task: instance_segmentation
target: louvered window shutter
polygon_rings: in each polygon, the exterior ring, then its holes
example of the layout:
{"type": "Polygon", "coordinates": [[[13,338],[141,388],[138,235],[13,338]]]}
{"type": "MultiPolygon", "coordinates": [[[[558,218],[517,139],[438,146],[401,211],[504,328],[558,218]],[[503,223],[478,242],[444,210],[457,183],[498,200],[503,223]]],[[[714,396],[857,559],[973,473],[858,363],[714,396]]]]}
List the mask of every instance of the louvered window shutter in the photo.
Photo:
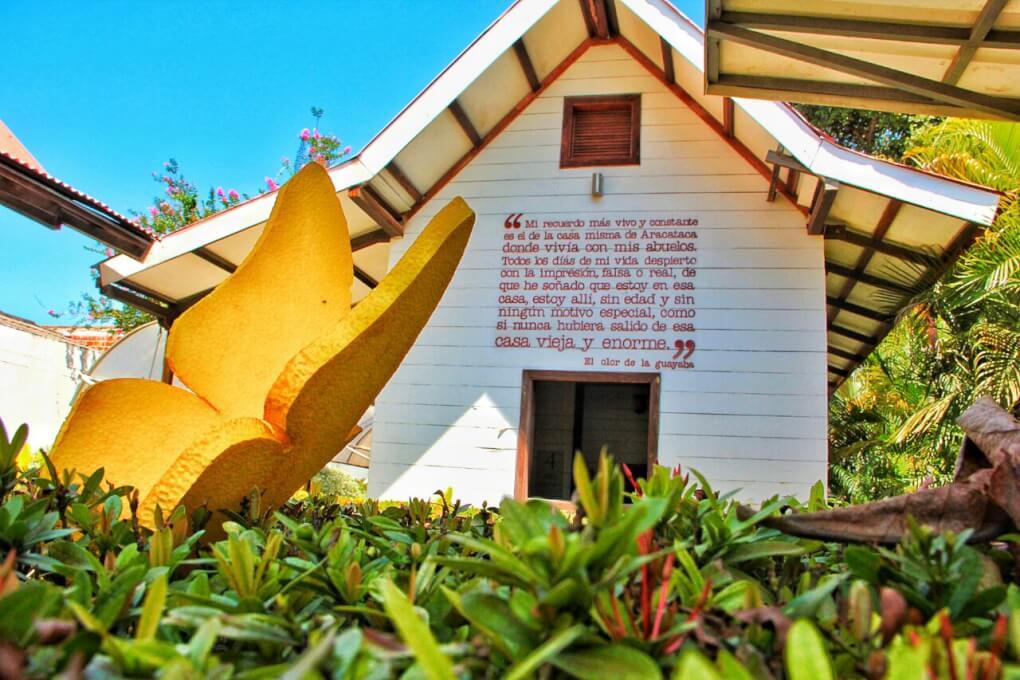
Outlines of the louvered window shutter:
{"type": "Polygon", "coordinates": [[[561,167],[633,164],[639,164],[640,100],[638,95],[605,97],[569,97],[565,99],[564,122],[561,153],[561,167]]]}

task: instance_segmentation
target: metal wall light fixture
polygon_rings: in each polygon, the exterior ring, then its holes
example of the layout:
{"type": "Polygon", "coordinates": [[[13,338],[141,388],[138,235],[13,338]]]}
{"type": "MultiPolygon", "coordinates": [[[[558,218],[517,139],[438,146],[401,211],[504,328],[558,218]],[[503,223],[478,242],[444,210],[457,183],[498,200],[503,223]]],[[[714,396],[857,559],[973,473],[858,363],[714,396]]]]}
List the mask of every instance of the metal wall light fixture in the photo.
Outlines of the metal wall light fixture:
{"type": "Polygon", "coordinates": [[[602,173],[598,172],[594,172],[592,175],[591,194],[594,197],[602,197],[604,190],[604,177],[602,173]]]}

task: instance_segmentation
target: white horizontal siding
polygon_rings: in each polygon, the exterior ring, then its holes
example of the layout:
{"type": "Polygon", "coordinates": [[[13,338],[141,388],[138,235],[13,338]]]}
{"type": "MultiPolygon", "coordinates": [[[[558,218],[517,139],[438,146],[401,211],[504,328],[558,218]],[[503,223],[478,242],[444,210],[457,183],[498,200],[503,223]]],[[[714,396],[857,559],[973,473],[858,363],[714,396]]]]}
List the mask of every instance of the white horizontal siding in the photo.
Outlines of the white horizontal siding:
{"type": "Polygon", "coordinates": [[[663,464],[697,468],[720,490],[741,489],[740,497],[757,500],[777,493],[804,494],[826,471],[826,338],[822,239],[805,235],[804,217],[783,200],[766,202],[767,182],[721,138],[617,46],[592,47],[408,223],[407,237],[391,247],[391,266],[428,221],[453,196],[463,196],[478,215],[464,259],[434,315],[377,402],[369,492],[376,497],[405,498],[452,486],[457,496],[474,503],[513,493],[523,370],[640,370],[597,366],[605,358],[627,359],[628,352],[592,351],[595,367],[581,368],[582,353],[532,349],[496,349],[495,343],[505,215],[520,212],[539,219],[650,218],[671,215],[698,219],[698,225],[679,229],[697,231],[696,318],[696,343],[695,369],[661,370],[659,457],[663,464]],[[641,165],[599,168],[605,177],[605,197],[590,197],[591,168],[559,169],[563,96],[639,92],[642,97],[641,165]]]}

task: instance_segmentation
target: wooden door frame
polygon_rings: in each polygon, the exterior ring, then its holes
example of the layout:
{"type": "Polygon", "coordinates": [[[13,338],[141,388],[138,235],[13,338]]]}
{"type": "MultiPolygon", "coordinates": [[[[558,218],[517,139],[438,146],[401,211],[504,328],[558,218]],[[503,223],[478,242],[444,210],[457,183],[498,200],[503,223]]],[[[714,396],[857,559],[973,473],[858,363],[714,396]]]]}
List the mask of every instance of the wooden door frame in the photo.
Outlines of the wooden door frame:
{"type": "Polygon", "coordinates": [[[649,474],[657,461],[661,374],[653,372],[621,372],[530,370],[522,371],[521,410],[519,423],[514,492],[515,499],[524,500],[528,498],[529,473],[534,434],[534,382],[539,381],[586,383],[606,383],[649,384],[647,457],[649,474]]]}

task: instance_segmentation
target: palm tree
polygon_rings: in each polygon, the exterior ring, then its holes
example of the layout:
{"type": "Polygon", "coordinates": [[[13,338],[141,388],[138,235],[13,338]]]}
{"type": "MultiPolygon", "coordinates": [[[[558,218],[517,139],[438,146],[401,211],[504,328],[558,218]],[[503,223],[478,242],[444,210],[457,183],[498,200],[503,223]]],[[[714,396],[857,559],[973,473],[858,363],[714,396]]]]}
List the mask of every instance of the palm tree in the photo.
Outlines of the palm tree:
{"type": "Polygon", "coordinates": [[[913,137],[906,159],[922,168],[992,187],[1005,193],[996,223],[975,242],[936,284],[915,298],[901,313],[896,327],[837,393],[830,404],[831,488],[852,503],[908,490],[928,477],[940,482],[948,478],[962,435],[954,420],[980,396],[989,395],[1014,414],[1020,409],[1020,200],[1020,124],[957,119],[949,119],[922,128],[913,137]]]}

